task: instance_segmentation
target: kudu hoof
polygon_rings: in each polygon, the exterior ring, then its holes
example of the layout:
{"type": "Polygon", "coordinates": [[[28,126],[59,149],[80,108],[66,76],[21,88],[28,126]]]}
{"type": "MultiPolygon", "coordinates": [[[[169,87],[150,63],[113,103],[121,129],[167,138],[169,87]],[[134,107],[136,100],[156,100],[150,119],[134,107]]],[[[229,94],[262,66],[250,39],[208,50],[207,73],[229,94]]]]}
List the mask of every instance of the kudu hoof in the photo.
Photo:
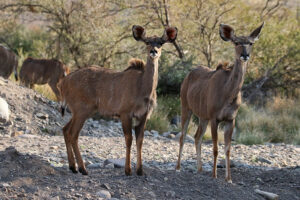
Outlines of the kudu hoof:
{"type": "Polygon", "coordinates": [[[83,175],[88,175],[88,173],[86,169],[80,167],[79,170],[79,172],[83,175]]]}
{"type": "Polygon", "coordinates": [[[132,175],[131,169],[127,170],[125,168],[125,175],[130,176],[132,175]]]}
{"type": "Polygon", "coordinates": [[[141,176],[145,173],[143,173],[143,169],[141,167],[139,170],[138,168],[136,172],[137,174],[137,175],[141,176]]]}
{"type": "Polygon", "coordinates": [[[75,169],[77,168],[72,166],[68,168],[75,174],[79,172],[75,169]]]}

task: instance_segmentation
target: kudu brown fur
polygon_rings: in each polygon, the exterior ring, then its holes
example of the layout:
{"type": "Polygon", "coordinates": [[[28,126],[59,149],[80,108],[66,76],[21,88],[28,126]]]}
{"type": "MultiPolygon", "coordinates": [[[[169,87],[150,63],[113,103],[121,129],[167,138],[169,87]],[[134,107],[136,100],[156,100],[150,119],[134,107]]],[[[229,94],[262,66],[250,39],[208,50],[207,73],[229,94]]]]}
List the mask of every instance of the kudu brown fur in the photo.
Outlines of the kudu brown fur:
{"type": "Polygon", "coordinates": [[[232,42],[235,47],[235,62],[232,68],[228,68],[226,69],[220,65],[214,70],[202,66],[190,72],[185,78],[181,87],[182,125],[182,134],[180,140],[180,146],[178,160],[176,169],[180,171],[180,162],[185,138],[189,122],[192,114],[196,115],[199,119],[199,125],[195,137],[195,144],[197,155],[198,172],[202,171],[201,152],[201,147],[202,139],[209,121],[211,124],[211,131],[213,143],[213,153],[214,157],[213,172],[213,177],[217,177],[216,165],[218,153],[218,125],[221,121],[225,123],[225,127],[224,138],[225,142],[226,168],[226,180],[231,183],[230,162],[230,154],[231,138],[235,123],[235,118],[241,102],[241,88],[243,84],[246,68],[252,47],[252,45],[258,38],[262,28],[263,24],[246,37],[242,36],[239,37],[235,36],[234,31],[230,26],[222,24],[220,26],[220,35],[223,40],[232,42]]]}
{"type": "Polygon", "coordinates": [[[162,37],[146,37],[144,28],[140,26],[133,26],[132,30],[134,39],[145,43],[147,47],[147,63],[136,59],[131,60],[127,69],[121,72],[99,67],[87,67],[74,72],[67,76],[60,84],[60,89],[63,103],[68,106],[72,113],[72,118],[63,129],[70,170],[77,174],[75,163],[74,154],[76,159],[79,171],[84,175],[88,174],[79,151],[78,144],[79,133],[86,119],[98,111],[101,115],[112,116],[117,116],[121,119],[123,131],[125,136],[126,148],[125,175],[131,175],[131,164],[130,154],[132,142],[132,119],[136,117],[138,124],[133,128],[135,129],[137,152],[137,175],[143,175],[142,164],[142,152],[141,152],[144,134],[144,129],[147,119],[150,115],[153,108],[156,103],[156,90],[158,78],[158,62],[161,52],[161,48],[164,43],[175,41],[177,34],[177,29],[172,27],[166,28],[162,37]]]}
{"type": "Polygon", "coordinates": [[[49,85],[55,94],[58,101],[60,101],[60,93],[57,86],[58,82],[63,78],[69,73],[69,68],[59,61],[54,59],[41,59],[27,58],[23,63],[20,72],[20,77],[21,83],[25,85],[27,87],[33,88],[35,83],[36,84],[49,84],[49,85]]]}
{"type": "Polygon", "coordinates": [[[18,82],[18,74],[17,70],[18,66],[18,60],[16,55],[11,51],[5,47],[1,45],[0,46],[0,76],[4,77],[4,78],[8,79],[12,72],[14,71],[15,78],[18,82]]]}

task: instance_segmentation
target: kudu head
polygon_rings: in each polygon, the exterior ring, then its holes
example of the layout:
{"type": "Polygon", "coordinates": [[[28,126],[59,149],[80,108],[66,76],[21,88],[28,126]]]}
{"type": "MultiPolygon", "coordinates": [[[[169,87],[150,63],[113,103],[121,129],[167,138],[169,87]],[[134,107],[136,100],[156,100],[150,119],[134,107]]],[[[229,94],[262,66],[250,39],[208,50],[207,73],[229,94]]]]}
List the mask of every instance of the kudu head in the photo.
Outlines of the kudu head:
{"type": "Polygon", "coordinates": [[[249,60],[252,49],[252,45],[253,45],[255,41],[259,39],[259,36],[263,26],[264,26],[264,22],[263,21],[262,25],[257,28],[248,36],[236,36],[234,33],[234,29],[228,25],[222,24],[220,24],[220,29],[219,34],[220,32],[220,37],[225,41],[230,41],[235,45],[236,57],[236,58],[242,60],[240,61],[246,62],[249,60]]]}
{"type": "Polygon", "coordinates": [[[173,42],[176,40],[177,34],[177,28],[175,27],[169,27],[165,28],[164,34],[160,37],[154,36],[150,37],[146,37],[146,33],[144,28],[142,26],[134,25],[132,28],[133,36],[135,39],[135,40],[144,42],[147,46],[147,54],[151,59],[159,58],[161,54],[161,49],[164,43],[169,42],[173,42]]]}

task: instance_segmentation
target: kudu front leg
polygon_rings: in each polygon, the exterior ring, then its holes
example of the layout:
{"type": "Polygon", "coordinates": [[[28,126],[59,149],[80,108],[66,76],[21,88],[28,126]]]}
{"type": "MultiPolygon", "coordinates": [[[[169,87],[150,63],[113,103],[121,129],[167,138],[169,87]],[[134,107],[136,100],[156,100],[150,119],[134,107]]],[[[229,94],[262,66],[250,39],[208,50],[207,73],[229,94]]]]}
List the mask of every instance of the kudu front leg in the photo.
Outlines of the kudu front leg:
{"type": "Polygon", "coordinates": [[[213,178],[217,178],[217,165],[218,149],[218,131],[217,133],[218,127],[218,123],[216,119],[212,119],[214,120],[211,120],[211,132],[213,144],[213,154],[214,158],[213,169],[213,178]]]}
{"type": "Polygon", "coordinates": [[[135,128],[136,141],[137,151],[137,170],[136,168],[137,175],[143,176],[142,161],[142,147],[144,136],[144,130],[147,119],[147,114],[144,116],[143,116],[139,123],[135,128]]]}
{"type": "Polygon", "coordinates": [[[127,116],[121,116],[121,118],[122,126],[125,138],[126,146],[126,154],[125,169],[125,173],[126,175],[130,175],[132,174],[131,169],[131,160],[130,156],[132,141],[132,118],[126,115],[127,116]]]}
{"type": "Polygon", "coordinates": [[[231,143],[232,135],[235,124],[235,120],[231,120],[233,121],[227,121],[225,125],[224,142],[225,140],[225,149],[224,149],[226,157],[225,163],[226,167],[226,174],[225,179],[228,183],[232,183],[231,175],[230,164],[230,153],[231,143]]]}

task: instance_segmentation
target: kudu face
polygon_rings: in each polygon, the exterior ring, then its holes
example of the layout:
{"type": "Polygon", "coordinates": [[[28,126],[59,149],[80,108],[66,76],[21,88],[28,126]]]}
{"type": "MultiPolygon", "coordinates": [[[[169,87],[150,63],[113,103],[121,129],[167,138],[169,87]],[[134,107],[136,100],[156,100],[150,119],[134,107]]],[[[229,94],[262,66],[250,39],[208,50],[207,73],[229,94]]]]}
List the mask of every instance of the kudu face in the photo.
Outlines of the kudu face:
{"type": "Polygon", "coordinates": [[[159,58],[161,54],[161,49],[164,43],[169,42],[174,42],[177,36],[177,28],[175,27],[168,27],[166,28],[162,37],[152,36],[154,37],[146,37],[146,33],[144,28],[140,26],[135,25],[132,27],[133,37],[138,41],[143,41],[147,46],[147,54],[151,59],[159,58]]]}
{"type": "Polygon", "coordinates": [[[261,30],[264,25],[264,23],[256,29],[248,36],[235,36],[234,31],[235,30],[228,25],[222,24],[220,24],[220,37],[225,41],[230,41],[235,45],[236,57],[237,58],[244,62],[246,62],[249,60],[252,49],[252,45],[253,45],[255,41],[259,39],[259,37],[261,30]]]}

